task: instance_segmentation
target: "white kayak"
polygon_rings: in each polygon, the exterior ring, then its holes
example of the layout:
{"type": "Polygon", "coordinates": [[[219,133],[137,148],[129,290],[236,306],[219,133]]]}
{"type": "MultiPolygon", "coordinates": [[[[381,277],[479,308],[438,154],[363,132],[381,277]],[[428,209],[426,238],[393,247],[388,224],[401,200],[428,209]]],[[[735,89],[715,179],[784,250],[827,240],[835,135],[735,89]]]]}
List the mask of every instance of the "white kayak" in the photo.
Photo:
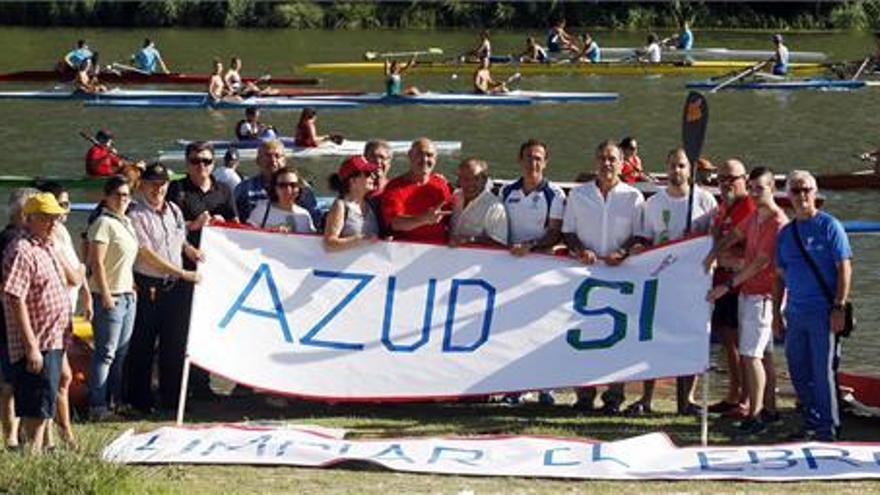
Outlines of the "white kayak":
{"type": "MultiPolygon", "coordinates": [[[[288,157],[299,158],[343,157],[362,154],[367,141],[353,140],[345,140],[340,144],[328,142],[316,147],[300,147],[292,146],[291,138],[282,138],[283,143],[287,139],[285,151],[288,157]]],[[[461,151],[462,145],[461,141],[433,141],[438,153],[443,154],[454,154],[461,151]]],[[[183,162],[185,157],[182,149],[172,151],[161,151],[158,159],[163,162],[183,162]]],[[[251,160],[256,158],[257,148],[254,143],[249,141],[250,147],[239,148],[239,155],[241,160],[251,160]]],[[[410,148],[412,141],[389,141],[393,153],[406,153],[410,148]]],[[[222,154],[228,146],[236,143],[232,141],[213,141],[218,156],[222,154]]],[[[178,144],[184,145],[190,141],[179,140],[178,144]]]]}
{"type": "Polygon", "coordinates": [[[27,91],[0,91],[0,99],[73,100],[81,99],[90,100],[105,99],[109,100],[130,99],[170,99],[175,100],[179,99],[196,100],[205,99],[206,92],[187,91],[139,90],[114,88],[105,92],[99,93],[87,93],[76,91],[59,91],[49,90],[27,91]]]}
{"type": "Polygon", "coordinates": [[[601,92],[564,92],[522,91],[518,90],[505,93],[487,94],[461,93],[424,93],[419,95],[395,96],[389,96],[383,93],[369,93],[354,95],[326,95],[302,98],[319,101],[347,101],[362,104],[397,105],[525,105],[544,102],[587,102],[610,101],[618,99],[619,95],[615,93],[601,92]]]}
{"type": "MultiPolygon", "coordinates": [[[[690,58],[696,60],[722,60],[759,61],[768,59],[774,56],[774,52],[770,50],[755,50],[718,48],[712,47],[710,48],[695,48],[688,50],[664,49],[661,56],[665,59],[675,59],[690,58]]],[[[600,47],[603,58],[623,58],[632,57],[639,52],[645,52],[643,47],[600,47]]],[[[807,63],[821,63],[827,59],[827,55],[823,52],[789,51],[790,62],[807,63]]]]}

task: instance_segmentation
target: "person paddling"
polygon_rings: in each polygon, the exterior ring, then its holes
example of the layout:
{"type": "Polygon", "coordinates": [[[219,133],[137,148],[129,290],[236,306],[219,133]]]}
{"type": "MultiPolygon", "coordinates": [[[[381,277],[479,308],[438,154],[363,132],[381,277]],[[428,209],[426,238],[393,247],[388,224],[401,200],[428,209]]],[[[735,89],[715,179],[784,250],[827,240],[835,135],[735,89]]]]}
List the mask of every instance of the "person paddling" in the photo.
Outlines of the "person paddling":
{"type": "Polygon", "coordinates": [[[490,63],[488,58],[484,58],[480,62],[478,69],[474,73],[473,85],[475,93],[480,94],[490,94],[507,93],[509,90],[504,82],[494,80],[491,75],[490,70],[490,63]]]}
{"type": "Polygon", "coordinates": [[[563,18],[557,21],[548,31],[547,36],[547,48],[550,53],[559,53],[566,51],[577,53],[579,50],[575,41],[575,37],[566,32],[566,20],[563,18]]]}
{"type": "Polygon", "coordinates": [[[59,62],[57,66],[58,73],[73,73],[77,71],[84,61],[89,61],[93,58],[93,53],[84,39],[77,40],[77,47],[66,54],[59,62]]]}
{"type": "Polygon", "coordinates": [[[386,59],[384,63],[384,73],[386,77],[385,87],[387,96],[400,96],[404,95],[409,96],[422,94],[417,87],[411,86],[404,88],[402,78],[403,74],[415,65],[416,61],[416,55],[413,55],[409,62],[402,65],[398,60],[390,60],[386,59]]]}
{"type": "Polygon", "coordinates": [[[581,51],[571,60],[577,62],[597,63],[601,61],[601,52],[599,46],[589,33],[584,33],[581,38],[582,44],[581,51]]]}
{"type": "Polygon", "coordinates": [[[294,145],[300,147],[317,147],[331,142],[339,144],[341,140],[338,136],[332,135],[319,135],[317,132],[316,122],[317,114],[316,109],[308,107],[302,110],[296,129],[294,145]]]}
{"type": "Polygon", "coordinates": [[[535,63],[544,63],[549,61],[547,50],[536,42],[535,37],[528,37],[526,41],[526,48],[522,53],[518,55],[518,59],[522,62],[535,63]]]}
{"type": "Polygon", "coordinates": [[[772,65],[771,71],[772,75],[783,76],[787,74],[789,63],[789,49],[783,44],[783,35],[778,33],[773,35],[772,40],[775,46],[774,54],[769,61],[772,65]]]}
{"type": "Polygon", "coordinates": [[[644,47],[639,55],[639,61],[645,61],[649,63],[661,63],[662,51],[658,35],[654,33],[650,33],[647,38],[647,46],[644,47]]]}
{"type": "Polygon", "coordinates": [[[169,71],[160,53],[156,47],[154,42],[149,38],[145,38],[143,44],[142,48],[137,51],[131,58],[132,62],[137,69],[148,74],[152,74],[160,72],[168,75],[169,71]]]}
{"type": "Polygon", "coordinates": [[[484,58],[490,58],[492,55],[492,49],[491,45],[490,34],[488,30],[482,30],[479,34],[479,42],[473,49],[465,53],[463,57],[463,61],[478,61],[484,58]]]}
{"type": "Polygon", "coordinates": [[[274,127],[260,122],[260,110],[255,107],[248,107],[245,111],[245,118],[237,123],[235,129],[235,133],[238,140],[242,141],[262,139],[263,140],[275,139],[277,136],[274,127]]]}
{"type": "Polygon", "coordinates": [[[229,93],[238,96],[245,97],[273,95],[278,94],[277,90],[268,86],[264,88],[259,87],[255,82],[243,82],[240,72],[242,65],[242,61],[240,57],[232,57],[230,61],[230,66],[223,78],[224,83],[229,93]]]}
{"type": "Polygon", "coordinates": [[[90,94],[102,93],[108,91],[108,87],[100,83],[97,74],[92,73],[92,59],[85,59],[79,66],[74,77],[73,83],[75,92],[90,94]]]}
{"type": "Polygon", "coordinates": [[[686,20],[682,20],[679,33],[667,39],[664,45],[675,50],[690,50],[693,48],[694,40],[694,36],[690,28],[690,23],[686,20]]]}
{"type": "Polygon", "coordinates": [[[213,68],[211,76],[208,82],[208,86],[207,90],[209,99],[213,102],[217,102],[223,99],[230,94],[224,81],[223,74],[223,63],[218,59],[214,59],[213,64],[213,68]]]}

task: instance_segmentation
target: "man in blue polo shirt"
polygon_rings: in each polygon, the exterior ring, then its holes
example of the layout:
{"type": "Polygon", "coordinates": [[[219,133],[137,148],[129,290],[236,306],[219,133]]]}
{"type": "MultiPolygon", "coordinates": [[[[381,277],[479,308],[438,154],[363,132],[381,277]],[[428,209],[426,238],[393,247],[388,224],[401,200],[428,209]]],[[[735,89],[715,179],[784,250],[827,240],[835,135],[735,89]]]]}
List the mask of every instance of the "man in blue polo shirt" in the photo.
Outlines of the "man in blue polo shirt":
{"type": "Polygon", "coordinates": [[[844,308],[849,296],[852,270],[852,253],[848,239],[841,223],[830,215],[816,208],[817,183],[814,177],[807,171],[793,171],[788,176],[786,188],[795,212],[795,219],[781,230],[777,239],[776,260],[780,279],[774,292],[774,330],[777,336],[785,334],[786,354],[792,383],[800,401],[803,418],[802,430],[798,437],[823,441],[835,441],[840,424],[837,397],[836,371],[839,359],[839,337],[844,328],[845,318],[844,308]],[[781,302],[787,291],[784,322],[780,312],[781,302]],[[806,256],[812,258],[813,267],[806,256]]]}
{"type": "Polygon", "coordinates": [[[94,54],[88,46],[86,40],[81,39],[77,41],[77,48],[67,53],[63,58],[60,67],[63,71],[72,72],[76,72],[85,61],[93,58],[94,54]]]}
{"type": "Polygon", "coordinates": [[[155,46],[155,44],[151,39],[146,38],[141,49],[132,56],[132,60],[136,68],[148,74],[158,73],[160,69],[163,74],[168,74],[169,72],[160,53],[155,46]]]}

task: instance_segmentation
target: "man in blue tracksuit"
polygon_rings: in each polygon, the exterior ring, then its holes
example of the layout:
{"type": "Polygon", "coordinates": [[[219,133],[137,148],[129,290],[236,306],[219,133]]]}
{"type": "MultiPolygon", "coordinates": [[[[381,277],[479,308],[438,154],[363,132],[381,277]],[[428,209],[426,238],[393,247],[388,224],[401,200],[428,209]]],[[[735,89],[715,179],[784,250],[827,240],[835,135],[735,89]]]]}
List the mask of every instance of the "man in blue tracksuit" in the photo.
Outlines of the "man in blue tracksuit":
{"type": "Polygon", "coordinates": [[[852,269],[852,253],[848,239],[841,223],[830,215],[817,209],[816,204],[817,185],[814,177],[806,171],[794,171],[789,174],[786,187],[795,212],[795,219],[782,229],[777,240],[776,260],[780,278],[774,293],[774,329],[778,336],[785,335],[785,348],[791,380],[799,398],[803,415],[802,438],[824,441],[835,441],[840,425],[837,393],[836,372],[839,359],[839,335],[844,327],[845,314],[844,306],[849,297],[852,269]],[[782,297],[787,292],[784,321],[780,312],[782,297]],[[815,272],[804,255],[804,250],[813,260],[819,273],[815,272]],[[796,235],[800,237],[803,248],[799,245],[796,235]]]}

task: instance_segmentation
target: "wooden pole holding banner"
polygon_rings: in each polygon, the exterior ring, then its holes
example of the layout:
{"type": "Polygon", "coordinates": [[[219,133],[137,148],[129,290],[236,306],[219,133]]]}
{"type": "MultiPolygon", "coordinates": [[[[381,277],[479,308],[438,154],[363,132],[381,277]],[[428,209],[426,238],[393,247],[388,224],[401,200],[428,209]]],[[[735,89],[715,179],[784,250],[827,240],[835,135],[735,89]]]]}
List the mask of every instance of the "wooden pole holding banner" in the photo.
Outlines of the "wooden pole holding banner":
{"type": "MultiPolygon", "coordinates": [[[[682,129],[682,139],[685,152],[691,167],[690,185],[688,198],[685,235],[692,233],[693,224],[692,220],[697,168],[696,164],[701,152],[705,138],[709,117],[708,104],[704,96],[699,93],[691,91],[687,96],[683,110],[682,129]]],[[[676,381],[676,394],[677,408],[680,413],[686,408],[690,401],[689,392],[693,383],[693,377],[678,377],[676,381]]],[[[707,410],[708,404],[707,373],[703,373],[703,386],[701,420],[701,428],[704,445],[708,438],[708,429],[707,410]]]]}
{"type": "Polygon", "coordinates": [[[181,426],[183,423],[187,397],[188,393],[188,386],[190,369],[191,365],[189,357],[187,355],[184,360],[181,378],[180,391],[178,406],[176,417],[176,425],[181,426]]]}

